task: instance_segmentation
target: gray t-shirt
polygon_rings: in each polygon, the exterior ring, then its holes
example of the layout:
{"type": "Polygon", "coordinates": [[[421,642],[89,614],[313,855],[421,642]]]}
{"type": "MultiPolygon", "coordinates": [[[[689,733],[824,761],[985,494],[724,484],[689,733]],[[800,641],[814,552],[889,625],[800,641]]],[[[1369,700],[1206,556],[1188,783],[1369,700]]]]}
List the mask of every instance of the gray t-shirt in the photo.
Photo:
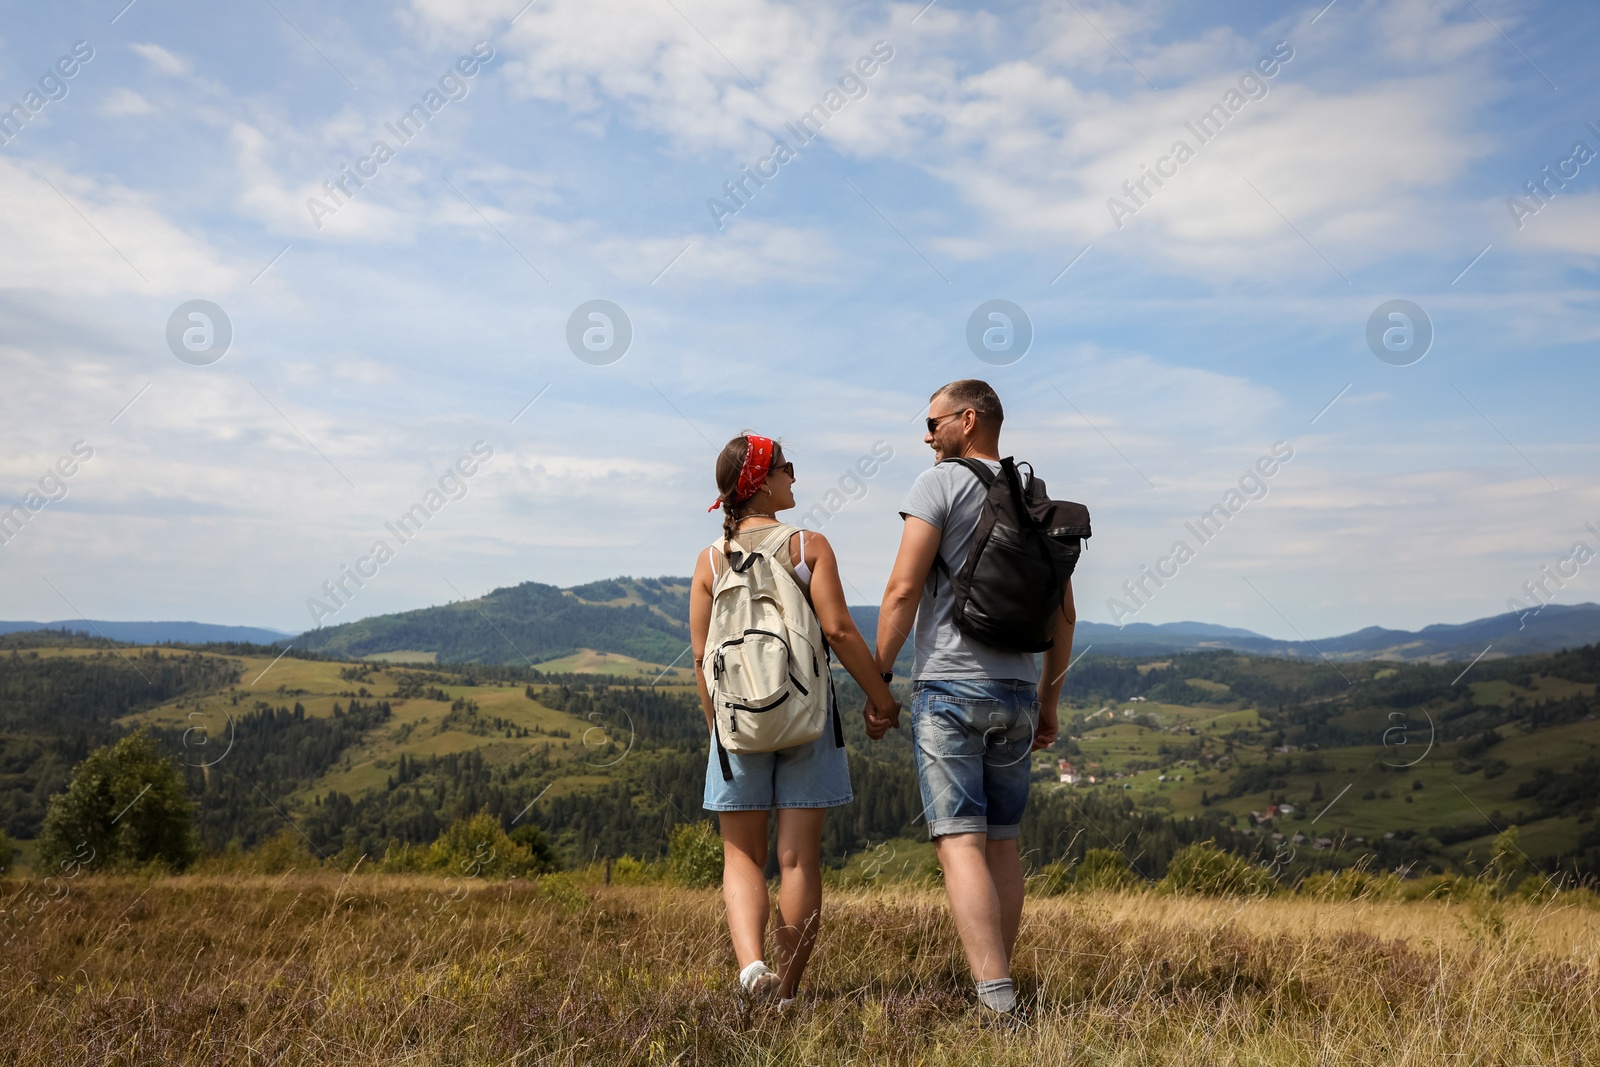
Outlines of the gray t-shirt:
{"type": "MultiPolygon", "coordinates": [[[[964,636],[953,622],[954,597],[948,576],[935,563],[925,584],[914,625],[914,679],[956,679],[969,678],[1010,679],[1036,683],[1041,675],[1038,654],[1006,651],[964,636]]],[[[942,530],[940,554],[952,573],[961,572],[987,494],[980,480],[961,463],[940,463],[918,475],[899,513],[921,519],[942,530]]],[[[997,461],[983,460],[995,472],[1001,468],[997,461]]]]}

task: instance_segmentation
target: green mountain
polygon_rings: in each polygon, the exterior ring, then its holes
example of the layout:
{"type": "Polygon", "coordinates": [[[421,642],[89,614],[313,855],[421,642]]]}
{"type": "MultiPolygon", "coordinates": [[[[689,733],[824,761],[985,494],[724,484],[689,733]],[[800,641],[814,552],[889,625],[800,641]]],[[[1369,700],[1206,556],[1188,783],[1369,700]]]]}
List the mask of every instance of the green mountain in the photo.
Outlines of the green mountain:
{"type": "Polygon", "coordinates": [[[483,597],[310,630],[286,642],[299,649],[355,658],[411,653],[413,658],[446,663],[534,664],[567,656],[583,648],[619,653],[652,663],[670,663],[686,648],[689,578],[622,578],[563,589],[533,582],[495,589],[483,597]]]}

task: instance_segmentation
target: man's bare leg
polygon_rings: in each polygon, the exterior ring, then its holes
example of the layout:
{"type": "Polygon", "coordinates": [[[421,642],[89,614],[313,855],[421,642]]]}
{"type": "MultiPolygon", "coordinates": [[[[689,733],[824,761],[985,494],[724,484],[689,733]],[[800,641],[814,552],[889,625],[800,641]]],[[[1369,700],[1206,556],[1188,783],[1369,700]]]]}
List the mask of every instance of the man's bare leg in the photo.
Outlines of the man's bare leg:
{"type": "MultiPolygon", "coordinates": [[[[988,859],[984,833],[947,834],[933,839],[941,866],[954,920],[975,982],[1009,978],[1009,955],[1002,902],[988,859]]],[[[1020,916],[1020,869],[1016,888],[1017,912],[1020,916]]],[[[1010,936],[1015,937],[1015,925],[1013,921],[1010,936]]]]}
{"type": "Polygon", "coordinates": [[[986,863],[997,893],[1000,913],[1003,945],[1008,963],[1013,959],[1024,900],[1024,880],[1017,840],[990,840],[986,842],[986,863]]]}

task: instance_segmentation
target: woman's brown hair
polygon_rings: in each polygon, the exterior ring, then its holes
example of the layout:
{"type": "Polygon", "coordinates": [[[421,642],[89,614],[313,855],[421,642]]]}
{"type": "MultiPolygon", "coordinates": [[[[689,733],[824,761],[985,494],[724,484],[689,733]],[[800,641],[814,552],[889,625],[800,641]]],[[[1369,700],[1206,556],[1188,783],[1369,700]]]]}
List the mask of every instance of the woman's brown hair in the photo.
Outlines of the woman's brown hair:
{"type": "MultiPolygon", "coordinates": [[[[737,531],[738,524],[748,511],[748,504],[735,501],[740,473],[749,450],[749,442],[746,435],[742,434],[728,441],[718,458],[716,464],[716,481],[723,510],[724,556],[729,554],[731,540],[737,531]]],[[[772,458],[769,470],[780,466],[785,462],[781,445],[774,441],[772,458]]]]}

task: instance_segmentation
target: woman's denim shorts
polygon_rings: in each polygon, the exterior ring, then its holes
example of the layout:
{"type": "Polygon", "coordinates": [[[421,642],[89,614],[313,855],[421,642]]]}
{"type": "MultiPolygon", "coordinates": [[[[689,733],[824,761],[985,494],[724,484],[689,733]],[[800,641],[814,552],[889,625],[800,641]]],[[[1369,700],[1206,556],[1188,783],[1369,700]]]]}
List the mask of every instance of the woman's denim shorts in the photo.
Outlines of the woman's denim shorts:
{"type": "Polygon", "coordinates": [[[732,781],[723,780],[714,741],[709,747],[703,805],[709,811],[769,810],[775,808],[823,808],[844,805],[853,800],[846,749],[836,746],[832,718],[821,737],[810,743],[768,753],[727,753],[733,774],[732,781]]]}
{"type": "Polygon", "coordinates": [[[991,841],[1018,838],[1031,778],[1031,748],[1040,713],[1035,684],[1016,680],[962,679],[932,679],[915,682],[911,709],[915,760],[930,838],[959,833],[984,833],[991,841]]]}

